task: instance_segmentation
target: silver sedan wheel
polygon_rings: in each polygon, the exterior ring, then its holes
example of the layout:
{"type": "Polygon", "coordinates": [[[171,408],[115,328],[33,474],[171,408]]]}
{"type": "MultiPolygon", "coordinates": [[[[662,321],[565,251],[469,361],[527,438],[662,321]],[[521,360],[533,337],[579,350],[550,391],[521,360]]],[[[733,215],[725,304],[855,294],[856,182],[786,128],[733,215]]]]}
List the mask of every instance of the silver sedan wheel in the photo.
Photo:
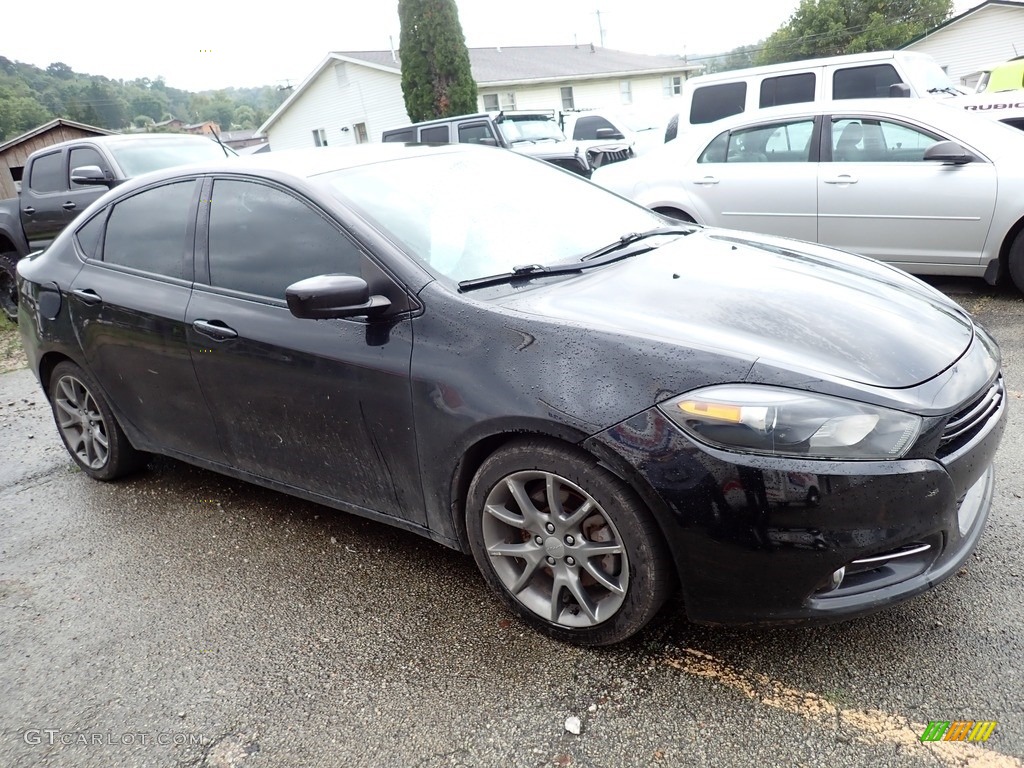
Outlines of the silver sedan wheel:
{"type": "Polygon", "coordinates": [[[622,538],[610,518],[592,496],[575,484],[555,473],[532,470],[510,474],[494,486],[486,499],[482,524],[483,541],[494,571],[505,587],[521,604],[540,617],[565,627],[590,627],[608,620],[622,607],[628,590],[629,564],[622,538]]]}
{"type": "Polygon", "coordinates": [[[109,457],[109,446],[108,427],[92,394],[81,380],[71,375],[63,375],[57,382],[54,395],[55,410],[58,426],[62,433],[66,444],[82,463],[91,469],[100,470],[106,465],[109,457]]]}

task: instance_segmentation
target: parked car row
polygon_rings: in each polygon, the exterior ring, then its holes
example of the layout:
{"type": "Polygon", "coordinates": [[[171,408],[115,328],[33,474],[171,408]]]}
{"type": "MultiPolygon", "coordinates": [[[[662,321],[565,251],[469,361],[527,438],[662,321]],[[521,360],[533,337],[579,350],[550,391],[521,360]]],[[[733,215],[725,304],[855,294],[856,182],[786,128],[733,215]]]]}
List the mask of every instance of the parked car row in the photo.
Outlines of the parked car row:
{"type": "MultiPolygon", "coordinates": [[[[406,529],[471,555],[496,596],[531,626],[561,640],[596,646],[618,642],[642,630],[677,589],[690,619],[710,623],[834,621],[878,610],[931,588],[963,567],[985,529],[994,489],[993,461],[1008,414],[997,345],[965,310],[916,278],[873,259],[784,238],[714,229],[674,220],[532,158],[479,146],[384,144],[278,153],[160,171],[122,183],[91,204],[47,249],[18,263],[19,324],[30,367],[51,404],[57,432],[79,468],[100,481],[127,475],[155,452],[406,529]]],[[[918,122],[873,113],[824,111],[775,122],[768,133],[723,127],[691,156],[668,144],[650,166],[630,159],[595,174],[673,166],[720,190],[749,186],[732,169],[765,168],[807,177],[812,185],[835,156],[870,144],[843,140],[850,125],[883,128],[885,142],[869,149],[895,153],[893,186],[918,163],[935,186],[967,176],[995,208],[997,172],[986,141],[940,145],[942,159],[925,159],[918,122]]],[[[780,212],[749,199],[722,209],[813,223],[817,210],[780,212]]],[[[856,215],[897,235],[904,217],[890,200],[885,215],[869,207],[856,215]]],[[[844,159],[831,176],[845,191],[857,185],[864,166],[844,159]]],[[[784,197],[765,178],[753,183],[774,201],[784,197]]],[[[971,240],[950,226],[943,238],[971,240]]],[[[980,227],[974,209],[958,219],[980,227]]],[[[915,226],[940,226],[923,215],[915,226]]]]}
{"type": "Polygon", "coordinates": [[[914,273],[976,276],[993,283],[1005,273],[1024,291],[1024,169],[1018,161],[1024,148],[1024,133],[998,122],[980,119],[950,103],[913,98],[797,104],[731,117],[691,131],[646,156],[595,172],[594,182],[676,219],[820,243],[880,259],[914,273]]]}

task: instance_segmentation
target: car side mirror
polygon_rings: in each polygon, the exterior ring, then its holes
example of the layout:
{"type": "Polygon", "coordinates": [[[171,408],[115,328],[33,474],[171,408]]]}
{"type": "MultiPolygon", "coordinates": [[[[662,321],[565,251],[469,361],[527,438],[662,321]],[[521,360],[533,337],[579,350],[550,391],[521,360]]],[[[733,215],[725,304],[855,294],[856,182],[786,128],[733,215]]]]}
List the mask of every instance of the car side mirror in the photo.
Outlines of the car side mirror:
{"type": "Polygon", "coordinates": [[[598,128],[595,132],[597,139],[604,140],[624,140],[624,135],[620,132],[612,128],[598,128]]]}
{"type": "Polygon", "coordinates": [[[490,137],[484,137],[479,139],[476,143],[480,144],[480,145],[496,147],[498,144],[494,138],[490,137]]]}
{"type": "Polygon", "coordinates": [[[370,296],[368,284],[362,278],[343,274],[327,274],[308,278],[290,285],[285,292],[287,304],[291,313],[296,317],[307,319],[328,319],[378,315],[390,308],[392,302],[384,296],[378,295],[370,296]]]}
{"type": "Polygon", "coordinates": [[[957,143],[952,141],[941,141],[932,145],[925,150],[923,160],[940,162],[944,164],[960,165],[969,163],[974,160],[974,156],[957,143]]]}
{"type": "Polygon", "coordinates": [[[98,166],[94,165],[88,165],[75,168],[71,171],[71,180],[74,184],[93,186],[106,186],[111,189],[115,184],[114,180],[98,166]]]}
{"type": "Polygon", "coordinates": [[[896,83],[889,86],[889,98],[907,98],[911,97],[911,89],[908,84],[900,82],[901,83],[896,83]]]}

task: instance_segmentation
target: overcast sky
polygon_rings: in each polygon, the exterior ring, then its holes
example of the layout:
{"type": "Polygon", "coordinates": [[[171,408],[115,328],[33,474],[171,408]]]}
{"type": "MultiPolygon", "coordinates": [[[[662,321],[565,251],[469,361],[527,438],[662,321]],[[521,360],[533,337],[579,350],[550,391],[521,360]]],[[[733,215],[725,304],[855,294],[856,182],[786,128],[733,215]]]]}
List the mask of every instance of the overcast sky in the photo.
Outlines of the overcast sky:
{"type": "MultiPolygon", "coordinates": [[[[78,72],[127,79],[163,76],[169,86],[190,90],[298,83],[332,50],[386,50],[391,38],[397,48],[400,31],[396,0],[338,0],[312,3],[305,0],[268,4],[266,12],[257,4],[215,2],[170,5],[136,0],[56,0],[49,3],[6,2],[2,12],[4,34],[0,55],[41,67],[60,60],[78,72]]],[[[507,4],[488,0],[458,0],[460,18],[469,47],[601,43],[596,11],[600,10],[605,47],[654,54],[712,54],[759,41],[786,22],[800,0],[715,0],[700,3],[675,0],[515,0],[507,4]]],[[[974,4],[957,0],[958,12],[974,4]]]]}

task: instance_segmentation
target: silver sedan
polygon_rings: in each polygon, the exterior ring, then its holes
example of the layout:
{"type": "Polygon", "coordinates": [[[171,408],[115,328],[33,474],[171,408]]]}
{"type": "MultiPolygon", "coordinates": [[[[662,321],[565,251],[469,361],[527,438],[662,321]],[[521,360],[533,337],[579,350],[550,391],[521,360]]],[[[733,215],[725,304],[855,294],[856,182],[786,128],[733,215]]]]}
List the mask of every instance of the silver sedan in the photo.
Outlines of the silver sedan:
{"type": "Polygon", "coordinates": [[[690,131],[643,157],[597,170],[592,181],[671,217],[708,225],[771,234],[824,244],[879,259],[914,273],[984,277],[991,284],[1007,272],[1020,290],[1024,285],[1024,133],[1012,127],[925,99],[887,99],[791,105],[730,118],[690,131]]]}

